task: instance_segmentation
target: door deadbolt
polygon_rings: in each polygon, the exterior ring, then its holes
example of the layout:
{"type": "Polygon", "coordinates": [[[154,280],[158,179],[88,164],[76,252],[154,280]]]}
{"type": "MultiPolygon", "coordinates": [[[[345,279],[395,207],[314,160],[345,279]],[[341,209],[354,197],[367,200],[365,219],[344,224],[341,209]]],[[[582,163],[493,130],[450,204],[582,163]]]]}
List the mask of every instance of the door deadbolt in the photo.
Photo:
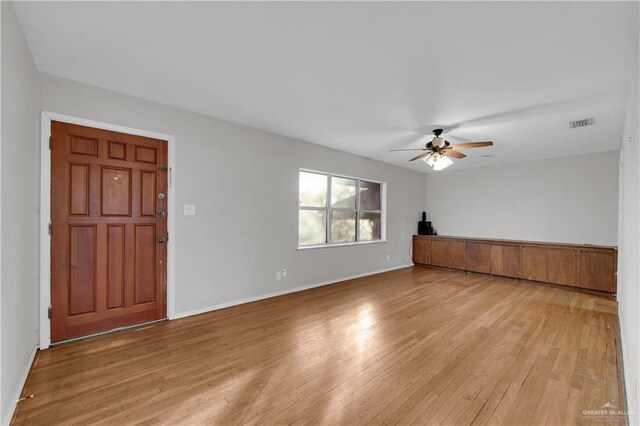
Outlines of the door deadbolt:
{"type": "Polygon", "coordinates": [[[157,216],[162,217],[166,216],[167,213],[166,212],[163,208],[159,208],[157,211],[157,216]]]}
{"type": "Polygon", "coordinates": [[[158,236],[156,240],[158,242],[156,243],[162,244],[168,240],[168,237],[162,236],[158,236]]]}
{"type": "Polygon", "coordinates": [[[159,199],[163,199],[165,198],[165,194],[161,192],[157,194],[157,198],[159,199]]]}

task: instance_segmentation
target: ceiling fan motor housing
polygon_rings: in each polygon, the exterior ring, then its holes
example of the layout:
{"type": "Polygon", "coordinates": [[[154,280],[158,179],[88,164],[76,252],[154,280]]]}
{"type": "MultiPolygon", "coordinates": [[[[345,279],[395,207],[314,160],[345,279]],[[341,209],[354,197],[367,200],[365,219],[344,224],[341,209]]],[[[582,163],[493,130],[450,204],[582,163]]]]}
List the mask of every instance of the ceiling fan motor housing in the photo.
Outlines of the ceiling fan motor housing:
{"type": "Polygon", "coordinates": [[[445,141],[444,139],[437,136],[433,138],[431,142],[432,142],[433,146],[437,148],[441,148],[445,147],[445,141]]]}

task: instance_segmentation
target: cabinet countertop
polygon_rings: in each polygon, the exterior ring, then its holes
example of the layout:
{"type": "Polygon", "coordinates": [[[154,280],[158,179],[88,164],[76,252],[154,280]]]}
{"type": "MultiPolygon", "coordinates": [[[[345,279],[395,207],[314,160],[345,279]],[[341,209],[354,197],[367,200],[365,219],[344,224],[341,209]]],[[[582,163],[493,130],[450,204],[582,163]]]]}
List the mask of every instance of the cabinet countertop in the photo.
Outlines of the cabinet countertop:
{"type": "Polygon", "coordinates": [[[501,239],[485,238],[473,237],[453,236],[439,235],[414,235],[414,237],[423,238],[452,239],[450,240],[461,240],[473,242],[478,242],[502,244],[529,245],[552,246],[572,248],[598,249],[617,250],[617,247],[613,246],[609,246],[588,244],[576,244],[568,243],[548,242],[534,241],[501,239]]]}

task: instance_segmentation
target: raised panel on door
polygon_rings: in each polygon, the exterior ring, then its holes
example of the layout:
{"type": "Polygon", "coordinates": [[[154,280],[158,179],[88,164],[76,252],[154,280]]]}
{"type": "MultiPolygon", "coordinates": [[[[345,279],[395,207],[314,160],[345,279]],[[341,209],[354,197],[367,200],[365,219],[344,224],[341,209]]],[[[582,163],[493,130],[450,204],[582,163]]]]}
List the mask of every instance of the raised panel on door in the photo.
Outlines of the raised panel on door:
{"type": "Polygon", "coordinates": [[[108,158],[116,160],[126,160],[126,144],[114,141],[108,141],[108,158]]]}
{"type": "Polygon", "coordinates": [[[101,216],[131,216],[132,208],[132,169],[108,167],[101,167],[101,216]]]}
{"type": "Polygon", "coordinates": [[[72,316],[96,311],[96,298],[97,294],[96,283],[96,272],[97,267],[96,262],[97,238],[95,225],[84,226],[70,226],[69,232],[69,315],[72,316]]]}
{"type": "Polygon", "coordinates": [[[126,278],[125,262],[126,226],[123,224],[108,224],[107,230],[107,309],[123,307],[125,303],[125,276],[126,278]]]}
{"type": "Polygon", "coordinates": [[[134,304],[146,303],[154,301],[155,294],[156,280],[155,268],[156,262],[155,256],[156,236],[156,232],[155,225],[136,225],[134,228],[135,254],[134,267],[134,304]]]}
{"type": "Polygon", "coordinates": [[[135,161],[145,163],[156,164],[157,160],[157,151],[155,148],[139,146],[135,146],[135,161]]]}
{"type": "Polygon", "coordinates": [[[500,276],[511,277],[518,277],[520,270],[520,250],[518,245],[503,245],[491,244],[491,274],[500,276]]]}
{"type": "Polygon", "coordinates": [[[464,269],[465,265],[465,242],[463,241],[451,240],[446,241],[448,267],[458,269],[464,269]]]}
{"type": "Polygon", "coordinates": [[[450,263],[447,251],[448,245],[446,240],[436,239],[431,239],[430,244],[430,264],[436,266],[446,267],[450,267],[450,263]]]}
{"type": "Polygon", "coordinates": [[[491,245],[483,243],[467,242],[466,245],[465,269],[470,271],[484,273],[490,273],[491,269],[491,245]]]}
{"type": "Polygon", "coordinates": [[[523,246],[521,254],[521,272],[520,277],[523,279],[535,281],[548,282],[548,249],[544,247],[530,246],[523,246]]]}
{"type": "Polygon", "coordinates": [[[51,214],[52,232],[51,247],[52,343],[116,328],[160,319],[166,317],[166,243],[158,243],[158,236],[167,237],[167,218],[165,214],[158,214],[157,209],[167,210],[167,142],[138,136],[57,122],[52,122],[51,179],[51,214]]]}
{"type": "Polygon", "coordinates": [[[579,268],[578,275],[578,286],[584,288],[614,293],[616,292],[615,277],[616,266],[615,251],[580,250],[579,268]]]}
{"type": "Polygon", "coordinates": [[[155,171],[141,170],[140,183],[141,186],[140,191],[140,202],[141,216],[148,216],[152,217],[156,215],[156,202],[157,198],[156,183],[157,179],[155,171]]]}
{"type": "Polygon", "coordinates": [[[87,137],[69,133],[68,136],[68,145],[69,153],[79,155],[96,157],[98,154],[98,138],[94,137],[87,137]]]}
{"type": "Polygon", "coordinates": [[[69,209],[69,214],[76,216],[89,216],[90,180],[90,166],[87,164],[75,164],[71,163],[69,166],[69,182],[70,186],[69,209]]]}
{"type": "Polygon", "coordinates": [[[576,249],[552,248],[547,248],[548,262],[548,282],[557,284],[574,286],[576,284],[577,272],[577,264],[578,258],[576,249]]]}

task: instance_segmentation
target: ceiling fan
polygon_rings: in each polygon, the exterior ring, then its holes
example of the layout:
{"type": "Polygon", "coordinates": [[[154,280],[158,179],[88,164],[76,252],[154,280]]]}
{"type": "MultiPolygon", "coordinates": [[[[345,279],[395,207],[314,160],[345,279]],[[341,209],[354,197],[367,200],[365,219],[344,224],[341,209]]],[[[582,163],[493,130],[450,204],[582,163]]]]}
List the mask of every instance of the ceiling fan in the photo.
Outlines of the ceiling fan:
{"type": "Polygon", "coordinates": [[[390,152],[401,151],[413,151],[418,150],[423,152],[408,161],[414,161],[420,159],[430,166],[435,170],[442,170],[450,166],[453,162],[449,157],[461,159],[467,156],[458,150],[483,147],[494,145],[492,141],[473,142],[457,144],[451,144],[443,138],[440,137],[444,129],[433,129],[434,138],[427,143],[423,149],[398,149],[390,150],[390,152]]]}

